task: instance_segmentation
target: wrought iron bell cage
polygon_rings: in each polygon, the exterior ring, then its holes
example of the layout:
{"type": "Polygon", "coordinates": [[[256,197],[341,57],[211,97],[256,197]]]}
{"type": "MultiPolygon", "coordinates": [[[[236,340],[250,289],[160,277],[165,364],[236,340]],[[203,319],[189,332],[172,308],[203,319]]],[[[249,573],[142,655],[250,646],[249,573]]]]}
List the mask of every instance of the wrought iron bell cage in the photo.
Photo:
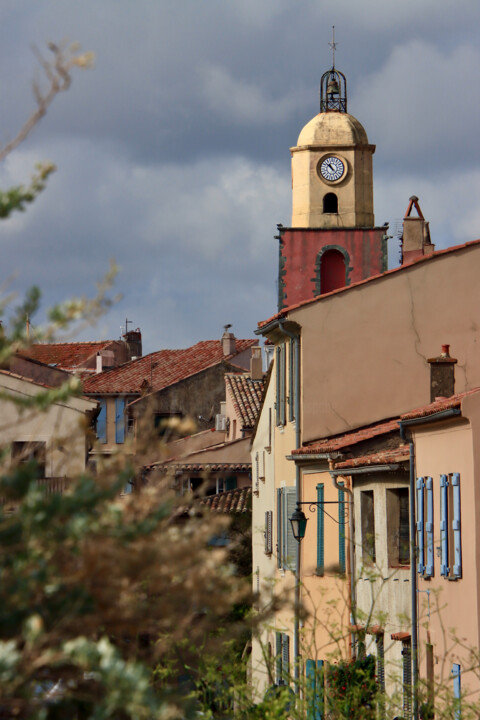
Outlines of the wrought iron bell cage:
{"type": "Polygon", "coordinates": [[[320,83],[320,112],[336,111],[346,113],[347,111],[347,87],[345,74],[333,68],[323,74],[320,83]]]}

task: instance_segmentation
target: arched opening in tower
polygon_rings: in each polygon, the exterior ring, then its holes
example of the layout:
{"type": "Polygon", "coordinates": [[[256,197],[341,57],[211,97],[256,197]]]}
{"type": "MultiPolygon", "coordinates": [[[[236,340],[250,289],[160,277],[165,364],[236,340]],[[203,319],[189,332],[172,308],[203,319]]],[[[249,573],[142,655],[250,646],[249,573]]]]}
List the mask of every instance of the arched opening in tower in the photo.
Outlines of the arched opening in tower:
{"type": "Polygon", "coordinates": [[[320,265],[320,294],[324,294],[345,286],[346,284],[346,268],[344,255],[339,251],[335,249],[329,249],[322,255],[320,265]]]}
{"type": "Polygon", "coordinates": [[[327,193],[323,199],[323,212],[331,214],[334,213],[338,213],[338,200],[337,196],[333,193],[327,193]]]}

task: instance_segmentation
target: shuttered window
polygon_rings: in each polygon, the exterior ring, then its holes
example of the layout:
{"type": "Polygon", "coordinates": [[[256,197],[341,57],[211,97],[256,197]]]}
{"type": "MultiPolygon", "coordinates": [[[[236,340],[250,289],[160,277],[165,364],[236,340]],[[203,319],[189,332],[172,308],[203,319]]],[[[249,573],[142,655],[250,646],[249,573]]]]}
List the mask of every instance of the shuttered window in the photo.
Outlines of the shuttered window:
{"type": "Polygon", "coordinates": [[[289,413],[288,415],[289,421],[293,421],[295,418],[295,345],[292,339],[289,344],[289,394],[288,398],[289,408],[289,413]]]}
{"type": "Polygon", "coordinates": [[[115,397],[115,443],[123,443],[125,440],[125,398],[121,397],[115,397]]]}
{"type": "Polygon", "coordinates": [[[306,664],[306,692],[307,714],[307,720],[322,720],[324,713],[324,677],[323,660],[316,661],[311,659],[307,659],[306,664]]]}
{"type": "Polygon", "coordinates": [[[419,477],[416,484],[417,500],[417,521],[416,525],[417,537],[417,547],[418,557],[417,572],[425,577],[431,577],[434,573],[434,549],[433,526],[433,481],[431,477],[419,477]]]}
{"type": "Polygon", "coordinates": [[[460,484],[460,473],[442,474],[440,480],[440,526],[441,548],[441,575],[451,579],[457,579],[462,577],[461,527],[460,484]]]}
{"type": "Polygon", "coordinates": [[[409,720],[412,716],[412,665],[411,646],[410,641],[402,642],[402,652],[403,698],[403,716],[405,720],[409,720]]]}
{"type": "Polygon", "coordinates": [[[276,646],[275,669],[275,681],[277,685],[284,684],[289,684],[290,680],[290,639],[288,634],[281,632],[276,632],[276,646]]]}
{"type": "Polygon", "coordinates": [[[452,666],[453,692],[454,700],[454,714],[455,720],[460,720],[461,716],[461,666],[455,662],[452,666]]]}
{"type": "Polygon", "coordinates": [[[272,539],[272,531],[273,515],[272,511],[266,511],[265,514],[265,554],[271,554],[273,549],[272,544],[273,546],[272,539]]]}
{"type": "Polygon", "coordinates": [[[284,569],[295,570],[296,560],[297,542],[294,537],[290,522],[290,518],[295,510],[296,506],[296,492],[295,487],[285,487],[277,490],[277,567],[284,569]]]}
{"type": "Polygon", "coordinates": [[[285,350],[285,345],[284,344],[277,346],[276,353],[276,425],[283,426],[286,422],[286,373],[285,350]]]}
{"type": "Polygon", "coordinates": [[[107,415],[106,400],[101,400],[99,404],[100,406],[100,411],[97,417],[96,424],[96,432],[98,440],[103,444],[107,443],[107,415]]]}

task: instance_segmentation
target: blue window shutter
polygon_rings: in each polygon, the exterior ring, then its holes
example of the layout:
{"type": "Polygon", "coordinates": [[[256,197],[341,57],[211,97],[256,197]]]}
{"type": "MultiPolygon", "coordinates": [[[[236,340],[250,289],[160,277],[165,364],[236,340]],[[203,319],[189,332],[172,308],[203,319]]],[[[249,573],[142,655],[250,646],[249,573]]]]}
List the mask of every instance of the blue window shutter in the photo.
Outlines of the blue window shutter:
{"type": "Polygon", "coordinates": [[[98,440],[102,443],[107,443],[107,429],[106,404],[106,400],[100,400],[100,411],[96,421],[96,432],[98,440]]]}
{"type": "Polygon", "coordinates": [[[324,500],[324,483],[316,485],[317,493],[317,502],[322,504],[318,506],[317,511],[317,564],[316,573],[322,577],[324,573],[324,514],[323,510],[324,508],[323,504],[324,500]]]}
{"type": "Polygon", "coordinates": [[[289,400],[288,398],[289,406],[289,421],[294,421],[295,397],[295,384],[294,361],[295,355],[294,348],[294,344],[293,340],[290,340],[289,347],[289,400]]]}
{"type": "Polygon", "coordinates": [[[454,555],[453,576],[459,579],[462,575],[461,544],[461,523],[460,500],[460,477],[459,473],[453,473],[451,480],[453,488],[453,519],[452,524],[454,544],[454,555]]]}
{"type": "Polygon", "coordinates": [[[282,678],[287,685],[290,680],[290,639],[288,634],[282,633],[282,678]]]}
{"type": "Polygon", "coordinates": [[[452,666],[453,687],[454,703],[454,714],[455,720],[460,720],[461,716],[461,666],[455,662],[452,666]]]}
{"type": "Polygon", "coordinates": [[[426,487],[426,523],[425,527],[426,531],[426,561],[425,576],[431,577],[434,573],[434,548],[433,525],[433,482],[432,477],[427,477],[425,485],[426,487]]]}
{"type": "Polygon", "coordinates": [[[418,563],[417,567],[418,573],[423,575],[425,570],[424,545],[424,477],[419,477],[416,484],[417,492],[417,537],[418,559],[418,563]]]}
{"type": "Polygon", "coordinates": [[[323,714],[323,705],[324,701],[323,692],[323,660],[316,661],[309,659],[306,661],[307,713],[307,720],[322,720],[323,714]]]}
{"type": "Polygon", "coordinates": [[[275,404],[276,414],[276,424],[277,426],[281,424],[280,417],[281,419],[281,409],[280,411],[281,401],[280,397],[281,395],[281,350],[280,346],[277,346],[276,351],[276,361],[275,365],[276,377],[276,400],[275,404]]]}
{"type": "Polygon", "coordinates": [[[441,548],[441,576],[448,576],[448,484],[447,475],[442,474],[440,478],[440,526],[441,548]]]}
{"type": "MultiPolygon", "coordinates": [[[[338,490],[338,518],[339,540],[339,569],[341,573],[345,573],[346,569],[345,552],[345,503],[344,498],[345,494],[343,490],[338,490]]],[[[344,486],[343,481],[339,481],[338,485],[344,486]]]]}
{"type": "Polygon", "coordinates": [[[125,439],[125,418],[124,414],[125,408],[125,398],[121,397],[115,397],[115,439],[116,443],[123,443],[125,439]]]}

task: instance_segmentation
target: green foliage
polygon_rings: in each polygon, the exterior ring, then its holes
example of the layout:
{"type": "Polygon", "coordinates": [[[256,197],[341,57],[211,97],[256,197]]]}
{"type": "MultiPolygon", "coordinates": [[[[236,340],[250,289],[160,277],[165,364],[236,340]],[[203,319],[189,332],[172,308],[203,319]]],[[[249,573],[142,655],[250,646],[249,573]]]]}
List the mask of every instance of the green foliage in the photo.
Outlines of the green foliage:
{"type": "Polygon", "coordinates": [[[375,674],[375,658],[370,655],[349,662],[341,661],[329,667],[328,674],[328,682],[329,686],[328,703],[333,717],[344,718],[352,718],[356,720],[367,720],[375,718],[376,714],[377,686],[375,674]]]}
{"type": "Polygon", "coordinates": [[[47,180],[51,173],[55,171],[55,166],[51,163],[36,164],[36,171],[32,176],[30,183],[27,187],[23,185],[12,187],[5,191],[0,191],[0,219],[8,218],[13,211],[25,211],[27,205],[33,202],[36,198],[45,188],[47,180]]]}

